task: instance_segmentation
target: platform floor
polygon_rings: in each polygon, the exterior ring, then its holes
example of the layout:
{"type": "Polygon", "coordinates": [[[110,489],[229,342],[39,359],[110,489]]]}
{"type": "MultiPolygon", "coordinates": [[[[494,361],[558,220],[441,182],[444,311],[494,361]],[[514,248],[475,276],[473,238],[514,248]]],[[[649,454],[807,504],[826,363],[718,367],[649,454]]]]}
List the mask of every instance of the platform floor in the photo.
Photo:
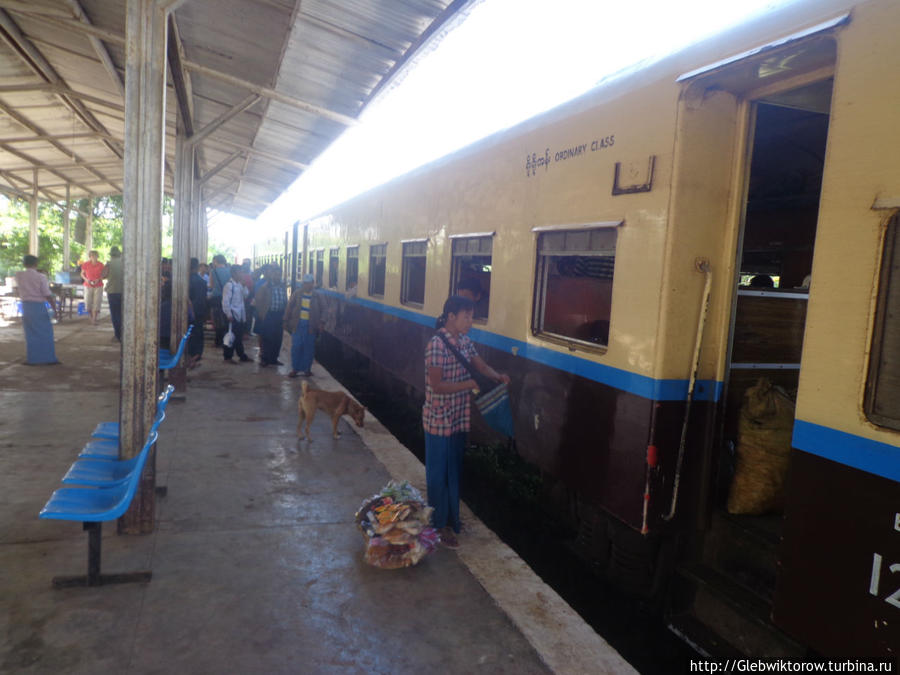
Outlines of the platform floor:
{"type": "MultiPolygon", "coordinates": [[[[157,500],[157,531],[147,536],[116,536],[113,523],[104,527],[103,572],[153,570],[151,583],[53,591],[52,576],[85,573],[87,538],[77,523],[38,520],[38,513],[98,421],[117,419],[118,349],[107,318],[94,328],[82,317],[55,325],[59,366],[25,367],[21,326],[0,327],[0,647],[0,673],[545,673],[622,673],[635,672],[507,547],[464,508],[466,527],[459,551],[440,549],[414,568],[390,571],[371,568],[362,559],[364,539],[355,526],[354,513],[364,498],[378,491],[391,477],[406,478],[424,490],[424,468],[369,414],[361,431],[342,419],[340,440],[331,439],[329,419],[317,415],[312,443],[296,439],[296,402],[301,381],[285,378],[286,367],[261,369],[256,363],[226,364],[209,344],[202,366],[191,372],[186,399],[171,403],[158,440],[157,484],[167,486],[168,494],[157,500]]],[[[331,390],[340,386],[316,363],[313,383],[331,390]]]]}

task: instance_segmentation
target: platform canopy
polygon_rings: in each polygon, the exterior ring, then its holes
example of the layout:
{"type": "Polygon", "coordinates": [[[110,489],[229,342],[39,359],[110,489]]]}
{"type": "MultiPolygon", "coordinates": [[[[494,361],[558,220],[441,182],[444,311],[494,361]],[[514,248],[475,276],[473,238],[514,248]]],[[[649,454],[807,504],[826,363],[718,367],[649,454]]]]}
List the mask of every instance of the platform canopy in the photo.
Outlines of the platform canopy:
{"type": "MultiPolygon", "coordinates": [[[[176,113],[181,109],[186,135],[195,142],[197,174],[205,207],[250,218],[258,216],[355,120],[364,108],[408,63],[414,53],[448,28],[474,0],[173,0],[168,22],[165,191],[174,190],[176,113]]],[[[31,199],[36,185],[39,200],[64,201],[67,185],[72,199],[123,193],[124,177],[126,0],[0,0],[0,193],[31,199]]]]}

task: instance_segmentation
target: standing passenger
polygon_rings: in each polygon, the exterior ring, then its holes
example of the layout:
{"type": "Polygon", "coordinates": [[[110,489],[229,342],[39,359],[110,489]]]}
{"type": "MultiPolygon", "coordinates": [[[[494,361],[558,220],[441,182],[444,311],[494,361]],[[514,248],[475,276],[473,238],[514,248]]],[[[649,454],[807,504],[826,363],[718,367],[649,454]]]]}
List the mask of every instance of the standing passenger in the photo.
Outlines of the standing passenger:
{"type": "Polygon", "coordinates": [[[291,297],[288,309],[285,314],[284,328],[292,334],[291,357],[292,369],[287,376],[293,378],[301,374],[305,376],[312,376],[311,367],[315,354],[315,340],[321,327],[322,317],[321,299],[314,289],[315,280],[313,274],[305,274],[302,279],[302,285],[291,297]]]}
{"type": "Polygon", "coordinates": [[[278,360],[283,340],[282,327],[284,314],[287,304],[287,296],[285,286],[281,279],[281,269],[276,265],[270,265],[265,274],[266,283],[256,291],[255,306],[259,322],[257,330],[261,337],[261,349],[260,362],[261,366],[275,365],[279,366],[284,364],[278,360]]]}
{"type": "Polygon", "coordinates": [[[54,311],[57,311],[55,298],[51,292],[47,277],[37,271],[38,257],[26,254],[23,261],[25,269],[16,273],[17,290],[21,302],[27,354],[25,363],[29,365],[52,364],[58,363],[55,352],[53,328],[44,303],[49,302],[54,311]]]}
{"type": "Polygon", "coordinates": [[[241,265],[231,265],[231,279],[224,284],[222,300],[222,309],[226,321],[230,323],[234,338],[233,344],[229,346],[225,345],[223,349],[224,361],[233,363],[232,355],[236,352],[241,362],[245,362],[250,360],[245,352],[242,340],[246,318],[244,301],[247,291],[240,281],[241,275],[241,265]]]}
{"type": "Polygon", "coordinates": [[[119,247],[113,246],[110,250],[110,259],[103,271],[103,277],[107,279],[106,289],[111,321],[113,326],[115,339],[121,342],[123,279],[123,263],[119,247]]]}
{"type": "Polygon", "coordinates": [[[99,254],[95,249],[88,252],[89,258],[88,262],[81,263],[81,275],[83,279],[85,303],[85,306],[90,315],[91,325],[96,325],[101,309],[103,290],[103,283],[102,278],[104,269],[104,265],[99,261],[99,254]]]}
{"type": "Polygon", "coordinates": [[[224,286],[230,279],[230,273],[226,266],[226,260],[224,255],[219,254],[213,257],[213,263],[209,277],[210,300],[209,305],[212,316],[212,321],[215,332],[215,347],[222,346],[222,339],[227,331],[227,321],[223,313],[222,301],[224,286]]]}
{"type": "Polygon", "coordinates": [[[189,293],[190,302],[193,309],[194,320],[192,324],[193,328],[187,344],[188,359],[187,368],[194,368],[201,361],[204,345],[204,324],[207,318],[208,309],[207,304],[207,284],[199,274],[200,265],[198,259],[191,257],[190,262],[189,293]]]}
{"type": "Polygon", "coordinates": [[[423,412],[426,452],[426,485],[429,505],[433,507],[433,526],[440,531],[442,543],[449,548],[458,548],[457,535],[460,530],[459,505],[459,485],[463,452],[470,425],[470,392],[478,388],[475,380],[471,379],[466,368],[443,341],[447,339],[476,370],[495,381],[509,383],[509,376],[494,371],[476,352],[473,342],[466,335],[472,325],[474,304],[470,299],[452,295],[446,302],[436,325],[438,332],[428,343],[425,354],[426,378],[426,394],[423,412]]]}

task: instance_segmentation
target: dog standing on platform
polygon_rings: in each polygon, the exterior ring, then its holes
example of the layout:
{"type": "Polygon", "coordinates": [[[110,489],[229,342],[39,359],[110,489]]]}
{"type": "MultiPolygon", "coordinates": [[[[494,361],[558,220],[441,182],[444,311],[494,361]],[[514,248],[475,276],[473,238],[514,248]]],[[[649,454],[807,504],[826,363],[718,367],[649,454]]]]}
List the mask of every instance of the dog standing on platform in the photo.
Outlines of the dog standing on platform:
{"type": "Polygon", "coordinates": [[[303,381],[301,396],[298,403],[298,413],[299,419],[297,429],[298,438],[302,440],[307,436],[311,441],[310,426],[317,410],[321,409],[331,416],[333,436],[336,440],[340,435],[337,429],[338,421],[342,415],[349,414],[358,427],[364,427],[365,408],[340,390],[334,392],[310,388],[307,381],[303,381]],[[305,420],[305,436],[303,428],[305,420]]]}

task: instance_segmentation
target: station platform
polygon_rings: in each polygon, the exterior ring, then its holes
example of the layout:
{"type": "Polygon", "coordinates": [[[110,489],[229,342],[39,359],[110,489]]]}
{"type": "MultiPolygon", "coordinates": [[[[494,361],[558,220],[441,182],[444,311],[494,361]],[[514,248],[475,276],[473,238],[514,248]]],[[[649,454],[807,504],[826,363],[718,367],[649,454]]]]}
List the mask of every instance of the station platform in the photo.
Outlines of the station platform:
{"type": "MultiPolygon", "coordinates": [[[[104,527],[102,570],[107,573],[148,569],[154,574],[150,583],[53,590],[51,577],[85,573],[88,540],[78,523],[39,520],[38,513],[98,422],[117,418],[118,349],[106,313],[97,327],[81,316],[55,325],[59,366],[24,366],[24,339],[17,321],[0,328],[0,609],[0,673],[415,673],[629,673],[636,672],[464,506],[465,531],[457,551],[440,548],[414,568],[379,570],[363,562],[364,540],[353,519],[360,504],[392,478],[410,481],[424,493],[424,466],[369,413],[361,430],[345,417],[340,422],[341,439],[332,439],[329,418],[320,412],[314,420],[312,442],[296,439],[297,403],[301,380],[285,378],[286,368],[260,368],[256,363],[226,364],[208,342],[202,365],[190,372],[186,398],[170,403],[158,444],[157,485],[167,487],[167,494],[157,498],[157,528],[147,536],[117,536],[112,522],[104,527]]],[[[311,380],[315,387],[333,390],[341,387],[316,363],[311,380]]],[[[249,355],[255,355],[255,337],[245,338],[249,355]]],[[[287,362],[288,339],[280,360],[287,362]]]]}

